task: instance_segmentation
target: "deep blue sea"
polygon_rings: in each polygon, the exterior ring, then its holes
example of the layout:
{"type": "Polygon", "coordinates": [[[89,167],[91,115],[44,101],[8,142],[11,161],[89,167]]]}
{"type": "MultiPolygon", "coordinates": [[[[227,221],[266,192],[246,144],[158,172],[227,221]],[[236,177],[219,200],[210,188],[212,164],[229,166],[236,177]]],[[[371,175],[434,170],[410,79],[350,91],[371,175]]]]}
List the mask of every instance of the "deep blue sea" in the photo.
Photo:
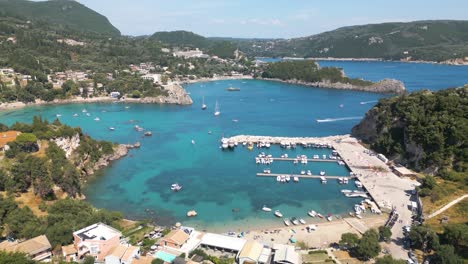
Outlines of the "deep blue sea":
{"type": "MultiPolygon", "coordinates": [[[[384,95],[363,92],[320,89],[259,80],[230,80],[192,84],[185,86],[195,102],[192,106],[147,105],[114,103],[104,104],[82,104],[30,107],[12,112],[0,112],[0,122],[10,124],[16,121],[31,122],[32,116],[39,115],[52,121],[57,114],[61,114],[60,120],[69,125],[82,127],[84,132],[96,138],[122,143],[142,142],[142,149],[132,150],[129,156],[115,162],[88,181],[84,191],[88,201],[97,207],[122,211],[126,217],[140,219],[147,218],[162,224],[170,224],[177,221],[203,229],[220,230],[248,229],[258,226],[281,224],[272,214],[260,211],[263,205],[279,210],[287,217],[295,216],[306,217],[307,211],[313,209],[324,214],[344,214],[351,210],[354,203],[361,200],[345,198],[339,191],[344,188],[352,189],[352,185],[344,187],[331,180],[324,186],[317,180],[302,180],[298,183],[279,184],[272,178],[255,176],[266,167],[255,165],[254,158],[260,150],[250,151],[239,146],[235,151],[220,151],[219,146],[220,137],[244,134],[282,136],[324,136],[350,133],[351,129],[374,103],[384,95]],[[153,132],[153,137],[146,137],[133,129],[136,124],[153,132]],[[183,191],[176,193],[170,192],[170,185],[176,182],[183,186],[183,191]],[[221,114],[218,118],[212,114],[216,100],[219,104],[221,114]],[[186,218],[186,212],[193,209],[198,212],[197,218],[186,218]],[[241,88],[239,92],[229,92],[224,89],[231,86],[241,88]],[[207,110],[201,111],[202,96],[208,106],[207,110]],[[92,114],[89,118],[80,111],[85,108],[92,114]],[[317,123],[315,119],[329,119],[330,122],[317,123]],[[109,131],[110,126],[115,127],[115,131],[109,131]],[[98,116],[101,121],[93,121],[98,116]]],[[[319,62],[323,66],[337,66],[343,68],[348,76],[374,80],[385,78],[395,78],[403,81],[409,91],[425,88],[434,90],[468,84],[468,67],[426,64],[416,64],[381,62],[319,62]]],[[[315,174],[324,169],[328,175],[348,175],[346,168],[333,163],[315,163],[302,167],[283,162],[276,162],[268,167],[275,173],[299,173],[301,169],[310,170],[315,174]]],[[[301,149],[287,151],[273,147],[265,152],[277,156],[285,152],[292,156],[299,154],[328,154],[327,150],[301,149]]]]}

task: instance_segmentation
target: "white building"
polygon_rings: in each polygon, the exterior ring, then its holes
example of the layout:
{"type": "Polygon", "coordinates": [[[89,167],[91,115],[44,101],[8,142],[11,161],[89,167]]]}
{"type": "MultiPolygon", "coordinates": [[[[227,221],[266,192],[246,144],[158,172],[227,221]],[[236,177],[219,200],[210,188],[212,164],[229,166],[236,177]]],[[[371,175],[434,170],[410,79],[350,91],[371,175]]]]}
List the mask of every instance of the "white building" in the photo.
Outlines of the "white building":
{"type": "Polygon", "coordinates": [[[276,264],[299,264],[300,262],[299,255],[295,250],[294,246],[280,244],[276,244],[273,246],[274,252],[275,250],[273,261],[276,264]]]}
{"type": "Polygon", "coordinates": [[[203,237],[201,241],[201,245],[205,247],[220,250],[237,253],[237,252],[241,251],[244,246],[246,242],[246,240],[240,238],[222,235],[210,233],[206,233],[203,237]]]}
{"type": "Polygon", "coordinates": [[[183,51],[177,51],[173,53],[173,56],[177,57],[192,58],[198,58],[205,57],[202,51],[200,51],[197,47],[195,50],[183,51]]]}

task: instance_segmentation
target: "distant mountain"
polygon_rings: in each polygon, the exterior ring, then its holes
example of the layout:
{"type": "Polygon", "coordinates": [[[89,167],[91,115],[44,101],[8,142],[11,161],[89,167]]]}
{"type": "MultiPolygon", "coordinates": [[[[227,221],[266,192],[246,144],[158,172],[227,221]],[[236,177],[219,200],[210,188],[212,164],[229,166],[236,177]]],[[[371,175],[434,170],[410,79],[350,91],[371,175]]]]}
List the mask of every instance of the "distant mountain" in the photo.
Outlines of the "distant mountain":
{"type": "Polygon", "coordinates": [[[23,0],[0,0],[0,17],[8,16],[21,18],[33,21],[43,21],[51,24],[55,24],[68,27],[74,30],[114,35],[120,35],[120,31],[112,25],[106,17],[98,13],[75,1],[69,0],[56,0],[37,2],[23,0]]]}
{"type": "Polygon", "coordinates": [[[241,49],[251,55],[260,56],[268,56],[315,57],[358,58],[374,58],[397,59],[405,58],[440,61],[453,58],[468,56],[468,21],[434,20],[436,21],[420,21],[405,23],[386,23],[344,27],[331,31],[307,37],[284,40],[253,40],[249,43],[240,43],[241,49]]]}

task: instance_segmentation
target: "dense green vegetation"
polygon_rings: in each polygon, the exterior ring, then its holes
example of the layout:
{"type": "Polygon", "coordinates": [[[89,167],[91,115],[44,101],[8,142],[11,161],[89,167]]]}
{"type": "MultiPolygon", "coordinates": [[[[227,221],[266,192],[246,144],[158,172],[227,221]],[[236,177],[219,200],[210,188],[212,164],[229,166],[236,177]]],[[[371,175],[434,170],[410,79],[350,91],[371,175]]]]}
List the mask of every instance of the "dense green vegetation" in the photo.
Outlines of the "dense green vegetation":
{"type": "Polygon", "coordinates": [[[372,58],[399,59],[409,57],[415,60],[441,61],[454,58],[462,58],[468,55],[468,21],[440,21],[419,21],[404,23],[391,23],[373,24],[345,27],[311,36],[284,40],[266,40],[236,41],[242,51],[254,56],[279,57],[325,57],[348,58],[372,58]]]}
{"type": "Polygon", "coordinates": [[[390,157],[398,162],[405,164],[416,170],[434,172],[445,178],[463,182],[467,182],[468,160],[467,144],[468,126],[467,114],[468,110],[468,86],[463,88],[442,90],[436,92],[422,91],[380,100],[378,104],[369,111],[366,116],[352,131],[354,135],[360,138],[365,142],[370,144],[373,149],[390,157]]]}
{"type": "Polygon", "coordinates": [[[379,232],[373,229],[370,229],[364,233],[360,239],[356,234],[352,233],[346,233],[342,234],[341,239],[339,243],[341,247],[348,249],[351,255],[359,259],[364,260],[368,260],[376,257],[380,252],[381,248],[379,242],[379,232]]]}
{"type": "Polygon", "coordinates": [[[9,148],[5,153],[6,160],[0,161],[0,191],[7,191],[8,193],[21,192],[25,192],[32,188],[35,194],[44,199],[49,200],[55,199],[54,186],[58,186],[71,197],[81,194],[81,185],[80,181],[81,177],[86,175],[86,168],[91,167],[104,155],[113,154],[113,144],[105,141],[96,141],[83,134],[79,128],[72,128],[62,124],[57,120],[51,124],[39,117],[34,117],[31,125],[22,123],[15,123],[9,128],[4,125],[0,125],[0,128],[4,131],[9,129],[22,132],[15,141],[8,143],[9,148]],[[68,160],[64,152],[55,142],[49,140],[60,137],[69,138],[77,134],[80,138],[80,145],[68,160]],[[36,155],[40,148],[38,144],[39,140],[43,146],[47,142],[44,155],[36,155]]]}
{"type": "Polygon", "coordinates": [[[76,30],[80,30],[112,35],[120,35],[120,31],[110,23],[107,18],[81,4],[76,1],[65,0],[45,1],[40,2],[23,0],[0,0],[0,16],[9,16],[25,18],[25,19],[36,22],[42,22],[42,21],[76,30]]]}
{"type": "Polygon", "coordinates": [[[0,228],[10,237],[22,239],[26,239],[45,234],[53,247],[60,245],[66,245],[71,243],[73,238],[72,233],[77,230],[97,222],[102,222],[118,228],[117,221],[123,218],[119,212],[111,212],[103,209],[97,210],[89,204],[83,201],[68,199],[59,200],[48,207],[47,212],[47,216],[41,217],[35,216],[29,207],[19,207],[12,196],[4,197],[0,196],[0,228]]]}
{"type": "Polygon", "coordinates": [[[342,83],[348,83],[360,86],[367,86],[372,84],[372,82],[356,79],[351,79],[344,76],[342,70],[338,68],[329,67],[321,68],[312,60],[294,60],[292,61],[284,61],[272,63],[269,63],[264,67],[262,75],[263,78],[274,78],[284,80],[295,80],[307,82],[314,82],[329,81],[335,83],[339,82],[342,83]]]}

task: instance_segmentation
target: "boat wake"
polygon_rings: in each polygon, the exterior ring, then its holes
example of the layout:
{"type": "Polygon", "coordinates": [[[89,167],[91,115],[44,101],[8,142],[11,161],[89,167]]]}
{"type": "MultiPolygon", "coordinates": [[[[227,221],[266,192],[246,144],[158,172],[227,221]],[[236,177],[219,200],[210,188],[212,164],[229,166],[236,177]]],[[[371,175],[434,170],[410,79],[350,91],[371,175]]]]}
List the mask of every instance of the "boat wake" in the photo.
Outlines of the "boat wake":
{"type": "Polygon", "coordinates": [[[361,105],[373,103],[377,103],[379,101],[375,100],[371,100],[373,101],[368,101],[360,102],[361,105]]]}
{"type": "Polygon", "coordinates": [[[317,119],[316,118],[316,122],[320,123],[325,122],[334,122],[338,121],[353,120],[362,119],[362,117],[360,116],[356,116],[354,117],[350,117],[334,118],[317,119]]]}

